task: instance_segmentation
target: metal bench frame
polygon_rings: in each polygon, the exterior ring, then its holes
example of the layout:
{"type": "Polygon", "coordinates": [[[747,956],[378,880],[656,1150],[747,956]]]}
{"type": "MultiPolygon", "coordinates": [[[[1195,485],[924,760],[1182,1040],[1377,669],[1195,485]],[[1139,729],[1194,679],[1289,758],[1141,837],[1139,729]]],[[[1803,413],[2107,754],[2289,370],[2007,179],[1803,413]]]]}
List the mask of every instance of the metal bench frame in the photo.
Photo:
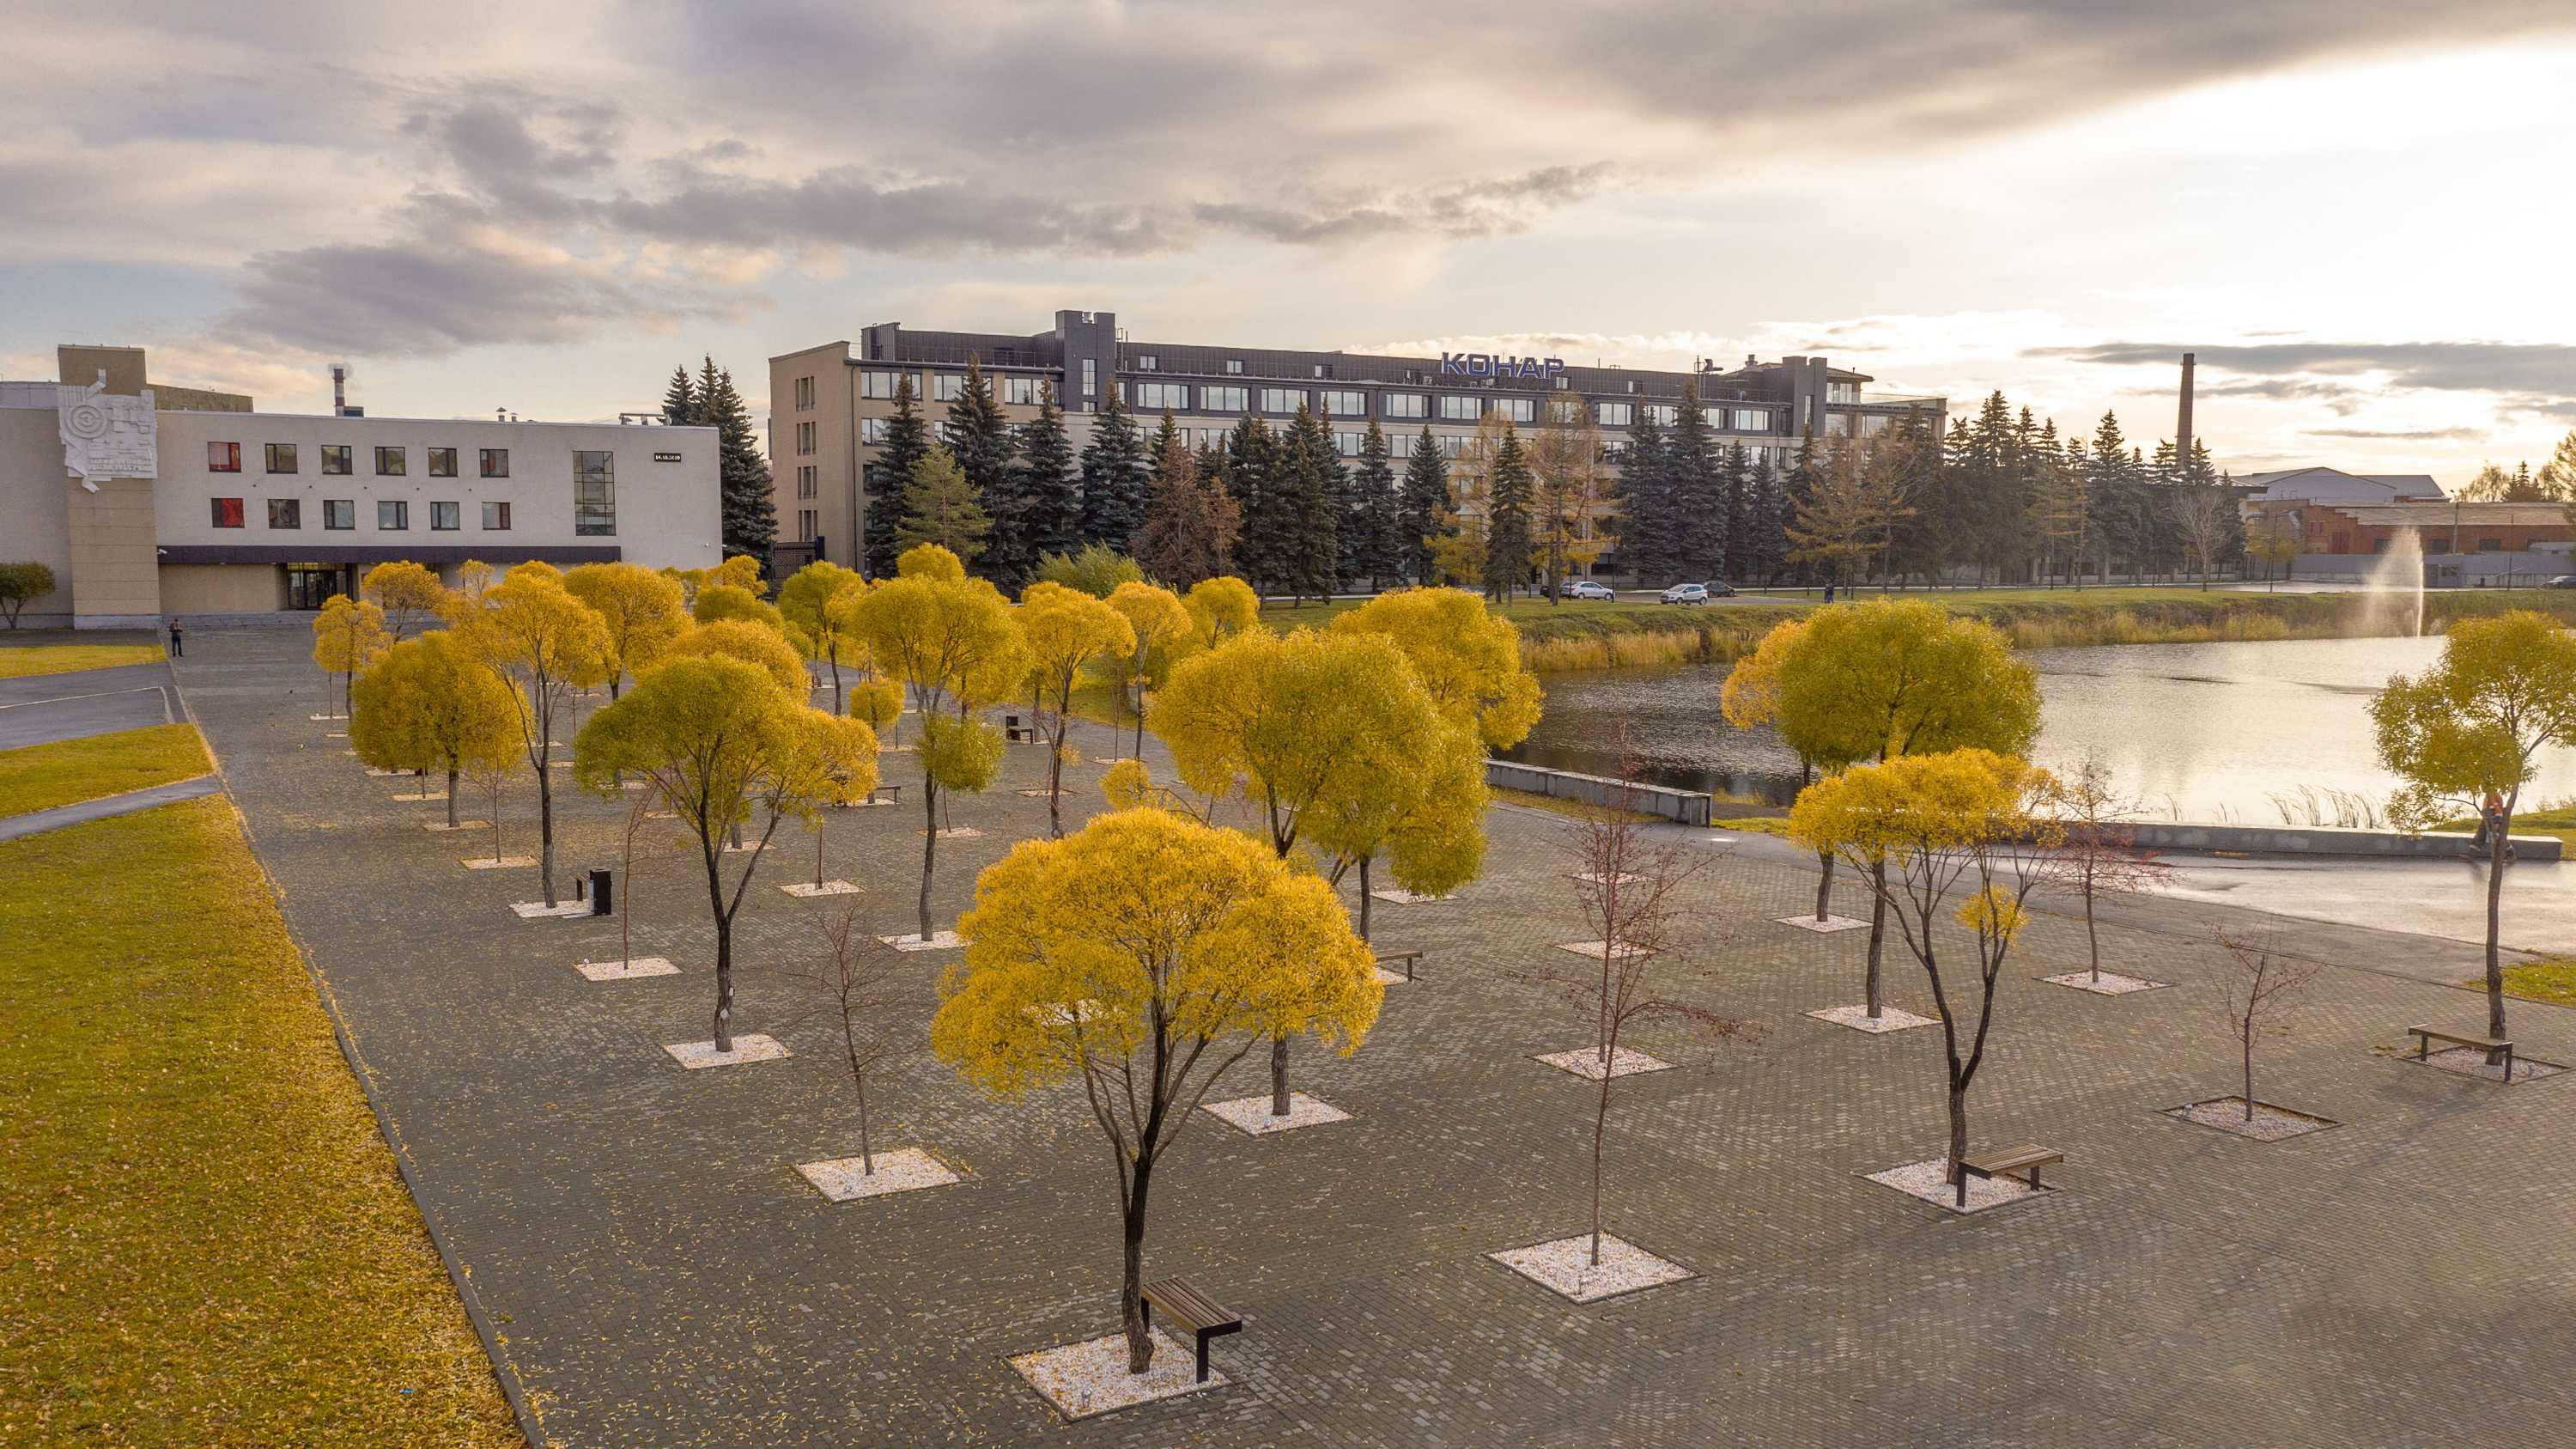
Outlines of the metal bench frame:
{"type": "Polygon", "coordinates": [[[2510,1040],[2501,1040],[2479,1036],[2458,1034],[2431,1027],[2418,1025],[2407,1029],[2417,1040],[2416,1060],[2422,1062],[2428,1059],[2431,1039],[2440,1039],[2460,1047],[2483,1050],[2491,1056],[2500,1052],[2503,1057],[2503,1079],[2507,1084],[2512,1081],[2514,1045],[2510,1040]]]}
{"type": "Polygon", "coordinates": [[[1209,1346],[1214,1337],[1241,1332],[1243,1325],[1241,1318],[1180,1277],[1172,1277],[1146,1284],[1141,1291],[1141,1308],[1146,1329],[1151,1330],[1153,1313],[1159,1302],[1166,1315],[1195,1335],[1197,1382],[1205,1383],[1210,1375],[1209,1346]],[[1212,1311],[1215,1316],[1201,1323],[1201,1309],[1212,1311]]]}
{"type": "Polygon", "coordinates": [[[1405,979],[1409,983],[1415,981],[1415,963],[1427,953],[1420,950],[1392,952],[1374,958],[1373,965],[1383,969],[1393,962],[1403,962],[1405,979]]]}

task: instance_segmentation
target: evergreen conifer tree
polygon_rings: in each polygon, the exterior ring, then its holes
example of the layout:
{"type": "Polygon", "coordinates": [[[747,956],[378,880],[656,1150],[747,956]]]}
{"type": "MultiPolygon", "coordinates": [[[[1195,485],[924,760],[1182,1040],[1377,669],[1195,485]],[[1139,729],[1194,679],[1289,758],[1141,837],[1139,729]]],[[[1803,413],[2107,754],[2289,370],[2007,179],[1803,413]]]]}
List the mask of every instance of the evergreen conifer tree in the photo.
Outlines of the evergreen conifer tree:
{"type": "Polygon", "coordinates": [[[1291,567],[1291,519],[1283,477],[1282,440],[1259,417],[1246,413],[1229,435],[1220,474],[1242,520],[1235,553],[1238,569],[1262,594],[1285,592],[1291,567]]]}
{"type": "Polygon", "coordinates": [[[1719,443],[1716,476],[1719,494],[1723,501],[1722,511],[1724,538],[1719,576],[1732,582],[1744,576],[1749,559],[1748,464],[1745,451],[1740,441],[1724,440],[1719,443]]]}
{"type": "Polygon", "coordinates": [[[1081,455],[1082,485],[1081,534],[1084,540],[1128,552],[1145,523],[1150,501],[1149,460],[1131,414],[1120,399],[1118,386],[1108,388],[1081,455]]]}
{"type": "Polygon", "coordinates": [[[914,470],[904,494],[904,511],[895,533],[899,552],[927,543],[939,545],[970,565],[983,551],[993,523],[981,504],[976,487],[946,445],[934,444],[914,470]]]}
{"type": "Polygon", "coordinates": [[[1415,586],[1427,584],[1432,576],[1433,539],[1442,533],[1441,517],[1449,500],[1446,467],[1436,439],[1427,424],[1413,441],[1396,510],[1397,569],[1415,586]]]}
{"type": "Polygon", "coordinates": [[[1671,565],[1682,578],[1700,580],[1716,577],[1723,566],[1726,519],[1714,455],[1715,447],[1694,381],[1684,380],[1675,423],[1664,438],[1666,479],[1674,527],[1671,565]]]}
{"type": "Polygon", "coordinates": [[[1778,578],[1787,551],[1786,526],[1791,515],[1780,475],[1767,458],[1751,467],[1747,487],[1748,496],[1744,568],[1748,577],[1760,577],[1766,586],[1778,578]]]}
{"type": "MultiPolygon", "coordinates": [[[[1051,383],[1042,390],[1039,418],[1019,427],[1018,449],[1020,457],[1013,489],[1019,509],[1016,547],[1028,554],[1025,563],[1007,580],[1006,591],[1015,593],[1035,571],[1035,560],[1056,553],[1069,553],[1080,547],[1081,510],[1075,456],[1051,383]]],[[[988,558],[987,563],[999,580],[1002,576],[1001,567],[988,558]]]]}
{"type": "Polygon", "coordinates": [[[695,390],[698,424],[716,427],[719,437],[721,548],[727,558],[746,556],[759,560],[765,578],[776,533],[776,509],[769,466],[756,438],[747,407],[726,370],[720,369],[706,356],[695,390]]]}
{"type": "Polygon", "coordinates": [[[865,471],[868,497],[863,520],[861,557],[863,571],[870,579],[894,578],[899,549],[895,541],[904,506],[903,496],[914,470],[932,447],[928,425],[917,408],[910,373],[901,373],[896,384],[893,415],[889,419],[878,455],[865,471]]]}
{"type": "Polygon", "coordinates": [[[1238,504],[1206,467],[1214,456],[1204,448],[1195,454],[1184,444],[1168,410],[1157,434],[1152,509],[1138,540],[1136,559],[1152,578],[1180,593],[1207,579],[1232,572],[1234,543],[1241,527],[1238,504]]]}
{"type": "Polygon", "coordinates": [[[675,365],[675,371],[667,388],[662,410],[665,423],[675,426],[695,425],[699,423],[699,399],[692,380],[684,365],[675,365]]]}
{"type": "Polygon", "coordinates": [[[1283,576],[1293,601],[1309,594],[1328,603],[1339,575],[1338,502],[1346,494],[1345,473],[1330,434],[1313,410],[1301,406],[1287,431],[1278,475],[1283,521],[1283,576]]]}
{"type": "Polygon", "coordinates": [[[1397,487],[1385,436],[1376,419],[1372,419],[1363,438],[1359,467],[1351,474],[1355,507],[1343,539],[1345,577],[1367,577],[1373,591],[1382,586],[1383,579],[1400,573],[1397,487]]]}
{"type": "Polygon", "coordinates": [[[1532,552],[1531,509],[1534,478],[1517,433],[1507,428],[1494,460],[1487,518],[1483,584],[1488,595],[1508,604],[1514,590],[1529,582],[1532,552]]]}
{"type": "Polygon", "coordinates": [[[1640,403],[1622,457],[1620,487],[1624,502],[1621,510],[1619,560],[1623,570],[1636,575],[1641,583],[1668,582],[1679,573],[1675,542],[1683,524],[1673,497],[1664,433],[1647,404],[1640,403]]]}
{"type": "Polygon", "coordinates": [[[997,397],[995,381],[982,373],[979,359],[970,355],[963,386],[949,407],[942,438],[992,526],[977,571],[1010,583],[1034,569],[1037,557],[1023,542],[1025,501],[1018,495],[1012,429],[997,397]]]}

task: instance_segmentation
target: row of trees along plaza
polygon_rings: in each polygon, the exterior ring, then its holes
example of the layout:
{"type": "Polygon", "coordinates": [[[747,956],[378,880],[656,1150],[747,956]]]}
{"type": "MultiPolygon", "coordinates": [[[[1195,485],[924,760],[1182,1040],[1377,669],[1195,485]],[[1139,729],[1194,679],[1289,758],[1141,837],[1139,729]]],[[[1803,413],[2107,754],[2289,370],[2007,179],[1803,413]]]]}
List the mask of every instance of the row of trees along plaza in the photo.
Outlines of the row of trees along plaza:
{"type": "MultiPolygon", "coordinates": [[[[698,860],[715,939],[714,1054],[734,1052],[734,924],[758,861],[790,820],[818,833],[832,810],[869,799],[884,749],[911,749],[922,772],[921,890],[911,933],[878,937],[857,930],[855,908],[822,925],[805,972],[838,1025],[863,1116],[873,1067],[900,1044],[891,951],[956,948],[925,1042],[965,1077],[1004,1097],[1074,1083],[1114,1151],[1123,1251],[1119,1307],[1130,1373],[1150,1367],[1142,1262],[1155,1172],[1227,1071],[1258,1051],[1269,1061],[1271,1117],[1288,1117],[1295,1040],[1350,1054],[1364,1043],[1385,997],[1367,940],[1374,871],[1419,897],[1452,893],[1485,867],[1483,758],[1525,736],[1541,706],[1512,627],[1470,592],[1436,588],[1391,591],[1317,629],[1266,630],[1242,581],[1218,576],[1175,592],[1106,561],[1029,583],[1014,603],[948,549],[911,546],[880,580],[817,562],[764,600],[749,558],[704,573],[626,565],[467,567],[455,591],[413,564],[387,564],[316,619],[316,660],[351,700],[350,740],[372,767],[446,774],[452,827],[459,781],[524,765],[537,781],[543,898],[555,904],[551,766],[568,730],[575,787],[626,804],[628,842],[656,815],[672,819],[698,860]],[[981,872],[970,911],[942,932],[929,891],[952,806],[995,782],[1006,743],[985,713],[1028,700],[1048,749],[1049,832],[981,872]],[[1132,752],[1106,775],[1109,810],[1067,835],[1060,806],[1075,692],[1101,686],[1167,745],[1178,779],[1160,785],[1132,752]],[[907,745],[887,746],[907,699],[916,716],[907,745]],[[1361,886],[1355,918],[1333,888],[1354,872],[1361,886]]],[[[2096,772],[2061,779],[2024,762],[2039,727],[2034,680],[1992,629],[1919,600],[1836,605],[1780,627],[1728,679],[1729,717],[1771,720],[1815,770],[1788,831],[1872,897],[1862,1019],[1879,1023],[1881,960],[1896,945],[1921,969],[1945,1040],[1946,1183],[1967,1202],[1971,1089],[2007,1009],[2006,967],[2042,889],[2080,900],[2089,927],[2097,897],[2153,887],[2096,772]]],[[[1572,1000],[1593,1032],[1565,1065],[1596,1085],[1586,1254],[1603,1262],[1601,1186],[1625,1031],[1661,1015],[1729,1034],[1737,1024],[1675,995],[1659,979],[1703,947],[1679,893],[1713,858],[1629,811],[1572,821],[1561,838],[1593,940],[1527,975],[1572,1000]]],[[[2404,808],[2424,817],[2495,790],[2508,814],[2541,742],[2576,742],[2576,642],[2545,619],[2520,613],[2456,627],[2438,667],[2393,685],[2377,707],[2385,759],[2414,783],[2404,808]]],[[[2268,948],[2236,942],[2230,1033],[2243,1043],[2250,1121],[2254,1040],[2280,1023],[2301,982],[2268,948]]],[[[2491,1026],[2504,1027],[2490,944],[2491,1026]]]]}
{"type": "Polygon", "coordinates": [[[1785,467],[1749,462],[1744,448],[1711,432],[1690,383],[1669,426],[1646,418],[1611,443],[1580,396],[1553,393],[1527,428],[1489,412],[1450,459],[1427,423],[1418,435],[1388,434],[1372,419],[1356,459],[1342,458],[1324,421],[1307,409],[1281,425],[1247,414],[1218,445],[1188,446],[1169,412],[1154,424],[1135,418],[1111,389],[1078,453],[1050,390],[1033,422],[1010,424],[980,366],[970,362],[961,390],[934,424],[900,379],[882,447],[869,467],[862,567],[872,578],[891,574],[898,551],[934,541],[1009,591],[1036,577],[1045,559],[1095,545],[1135,555],[1154,576],[1180,587],[1231,572],[1266,594],[1302,599],[1397,583],[1462,585],[1495,597],[1532,588],[1552,593],[1596,561],[1649,582],[1717,578],[1752,581],[2139,579],[2238,567],[2247,555],[2234,494],[2199,442],[2186,460],[2166,441],[2149,456],[2106,413],[2089,438],[2067,435],[1996,394],[1940,437],[1920,415],[1906,415],[1867,439],[1805,437],[1785,467]]]}

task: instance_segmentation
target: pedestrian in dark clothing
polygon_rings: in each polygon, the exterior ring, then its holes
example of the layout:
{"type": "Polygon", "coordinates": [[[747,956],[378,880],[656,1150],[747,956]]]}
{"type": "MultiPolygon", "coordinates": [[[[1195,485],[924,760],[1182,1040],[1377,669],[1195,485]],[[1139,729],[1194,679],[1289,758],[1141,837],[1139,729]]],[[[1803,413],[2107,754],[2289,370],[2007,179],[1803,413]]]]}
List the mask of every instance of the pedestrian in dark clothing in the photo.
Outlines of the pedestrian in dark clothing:
{"type": "Polygon", "coordinates": [[[174,618],[169,627],[170,653],[172,658],[184,657],[184,634],[181,624],[174,618]]]}
{"type": "Polygon", "coordinates": [[[1824,591],[1823,602],[1829,604],[1835,601],[1835,587],[1834,583],[1829,583],[1824,591]]]}

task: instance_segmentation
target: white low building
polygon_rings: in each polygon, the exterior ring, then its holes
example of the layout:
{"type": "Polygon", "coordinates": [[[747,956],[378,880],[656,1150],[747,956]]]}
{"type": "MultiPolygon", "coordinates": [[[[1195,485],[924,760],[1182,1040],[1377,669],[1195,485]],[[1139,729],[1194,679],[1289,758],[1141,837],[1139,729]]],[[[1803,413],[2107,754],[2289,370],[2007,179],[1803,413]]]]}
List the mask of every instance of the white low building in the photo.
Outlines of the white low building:
{"type": "Polygon", "coordinates": [[[417,560],[454,584],[462,564],[636,562],[651,567],[711,568],[721,562],[718,439],[715,429],[601,424],[258,413],[247,396],[149,384],[141,348],[62,347],[60,382],[0,382],[0,561],[36,560],[53,568],[58,590],[25,606],[21,627],[148,628],[174,616],[254,614],[317,608],[333,593],[349,593],[377,562],[417,560]]]}

